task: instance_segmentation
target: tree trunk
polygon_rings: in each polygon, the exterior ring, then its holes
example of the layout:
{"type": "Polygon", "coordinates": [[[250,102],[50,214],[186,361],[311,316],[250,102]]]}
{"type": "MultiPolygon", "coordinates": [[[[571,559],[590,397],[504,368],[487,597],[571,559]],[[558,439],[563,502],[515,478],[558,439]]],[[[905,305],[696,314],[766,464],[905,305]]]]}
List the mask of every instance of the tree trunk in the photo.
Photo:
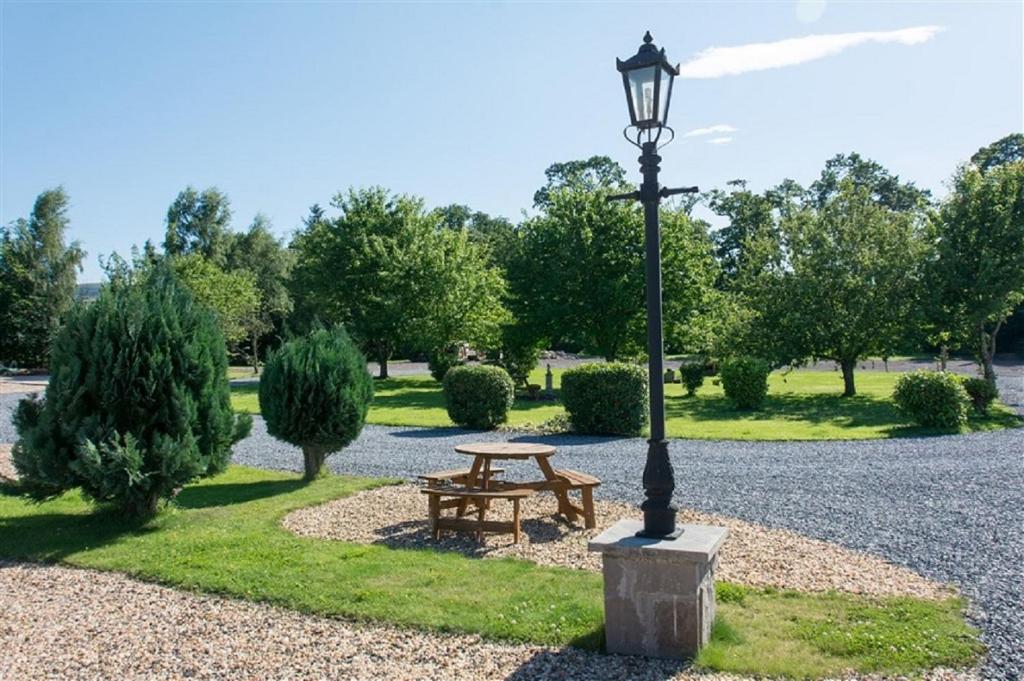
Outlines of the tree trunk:
{"type": "Polygon", "coordinates": [[[251,342],[252,350],[252,366],[254,370],[254,375],[259,373],[259,365],[258,342],[258,337],[256,333],[253,333],[251,342]]]}
{"type": "Polygon", "coordinates": [[[302,448],[304,460],[304,480],[308,482],[314,480],[320,475],[326,455],[326,452],[320,448],[311,446],[307,446],[302,448]]]}
{"type": "Polygon", "coordinates": [[[940,347],[939,361],[940,371],[946,371],[949,355],[949,346],[943,343],[940,347]]]}
{"type": "Polygon", "coordinates": [[[141,499],[125,508],[125,512],[132,518],[147,518],[156,514],[161,494],[157,491],[151,491],[147,496],[141,499]]]}
{"type": "Polygon", "coordinates": [[[984,324],[981,324],[979,329],[980,353],[984,379],[994,385],[996,381],[996,375],[994,369],[994,358],[996,347],[996,336],[1001,326],[1002,322],[998,322],[990,335],[984,331],[984,324]]]}
{"type": "Polygon", "coordinates": [[[856,361],[854,360],[842,360],[840,363],[841,365],[844,383],[844,397],[851,397],[856,395],[854,372],[856,361]]]}
{"type": "Polygon", "coordinates": [[[381,379],[386,379],[389,377],[388,370],[388,355],[383,353],[378,356],[379,371],[378,378],[381,379]]]}

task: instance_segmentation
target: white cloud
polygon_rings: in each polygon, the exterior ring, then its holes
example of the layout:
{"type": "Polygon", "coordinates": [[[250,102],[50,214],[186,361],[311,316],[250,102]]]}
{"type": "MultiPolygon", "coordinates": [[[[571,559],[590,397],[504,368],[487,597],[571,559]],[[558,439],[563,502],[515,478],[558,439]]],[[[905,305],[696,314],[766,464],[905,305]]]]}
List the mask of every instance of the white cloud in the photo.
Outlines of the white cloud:
{"type": "Polygon", "coordinates": [[[717,137],[709,140],[708,141],[709,144],[717,144],[715,145],[725,144],[729,143],[733,141],[733,137],[717,137]]]}
{"type": "Polygon", "coordinates": [[[837,54],[851,47],[871,43],[896,43],[904,45],[915,45],[927,42],[944,28],[939,26],[920,26],[891,31],[813,35],[767,43],[758,43],[729,47],[711,47],[700,52],[693,58],[681,66],[681,76],[685,78],[712,78],[795,65],[837,54]]]}
{"type": "Polygon", "coordinates": [[[684,134],[683,137],[690,137],[707,135],[712,134],[737,132],[739,129],[727,124],[718,124],[707,127],[694,129],[684,134]]]}

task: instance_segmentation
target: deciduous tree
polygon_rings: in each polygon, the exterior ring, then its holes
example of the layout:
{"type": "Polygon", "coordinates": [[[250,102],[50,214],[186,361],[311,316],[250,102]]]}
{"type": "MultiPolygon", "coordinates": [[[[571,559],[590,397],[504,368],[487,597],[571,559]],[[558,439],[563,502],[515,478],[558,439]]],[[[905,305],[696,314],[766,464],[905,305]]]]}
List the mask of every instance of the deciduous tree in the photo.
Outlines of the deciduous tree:
{"type": "Polygon", "coordinates": [[[47,366],[52,341],[60,327],[61,320],[74,301],[76,274],[85,255],[77,241],[67,245],[65,240],[69,222],[67,214],[69,199],[62,187],[44,191],[36,198],[30,218],[16,220],[12,225],[0,229],[0,356],[0,362],[30,367],[47,366]]]}

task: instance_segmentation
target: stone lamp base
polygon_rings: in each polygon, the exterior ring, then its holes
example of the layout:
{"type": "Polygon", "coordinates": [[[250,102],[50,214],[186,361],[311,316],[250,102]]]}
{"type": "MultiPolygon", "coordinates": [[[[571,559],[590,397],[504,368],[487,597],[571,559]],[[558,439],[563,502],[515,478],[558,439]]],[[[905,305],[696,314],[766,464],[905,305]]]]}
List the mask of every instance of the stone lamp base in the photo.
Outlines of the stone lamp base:
{"type": "Polygon", "coordinates": [[[717,552],[729,533],[723,526],[682,525],[683,532],[677,539],[663,540],[636,537],[643,526],[642,521],[622,520],[589,542],[588,550],[602,552],[604,583],[606,642],[608,652],[662,658],[690,658],[709,641],[715,613],[714,571],[717,565],[717,552]]]}

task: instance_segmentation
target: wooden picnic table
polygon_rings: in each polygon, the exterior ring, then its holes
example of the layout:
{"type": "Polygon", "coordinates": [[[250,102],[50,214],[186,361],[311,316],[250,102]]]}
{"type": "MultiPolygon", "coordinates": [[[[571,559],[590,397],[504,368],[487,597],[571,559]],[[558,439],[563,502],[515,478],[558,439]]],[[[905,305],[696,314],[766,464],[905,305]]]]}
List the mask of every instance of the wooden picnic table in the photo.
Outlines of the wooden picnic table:
{"type": "MultiPolygon", "coordinates": [[[[549,459],[556,451],[553,446],[536,443],[506,442],[490,442],[459,445],[455,447],[456,452],[475,457],[467,478],[467,485],[487,490],[497,486],[503,489],[528,489],[538,491],[552,491],[558,499],[559,512],[571,522],[576,521],[578,512],[584,515],[589,527],[593,522],[593,511],[588,486],[584,508],[577,507],[569,500],[568,491],[573,487],[572,480],[566,476],[574,471],[556,471],[551,465],[549,459]],[[544,476],[544,480],[526,481],[492,481],[492,462],[503,460],[525,460],[533,458],[544,476]]],[[[465,502],[459,509],[460,515],[465,512],[465,502]]]]}

